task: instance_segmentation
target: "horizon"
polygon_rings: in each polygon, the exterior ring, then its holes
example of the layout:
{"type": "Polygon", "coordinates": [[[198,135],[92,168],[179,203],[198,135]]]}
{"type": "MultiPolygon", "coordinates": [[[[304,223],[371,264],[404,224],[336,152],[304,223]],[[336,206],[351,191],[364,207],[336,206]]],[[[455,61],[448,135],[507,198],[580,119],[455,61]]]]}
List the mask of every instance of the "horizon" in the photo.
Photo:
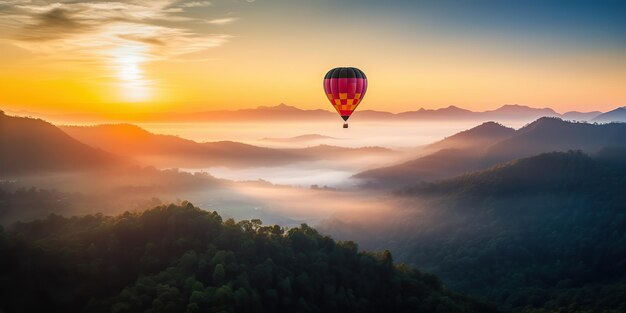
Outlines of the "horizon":
{"type": "MultiPolygon", "coordinates": [[[[254,107],[249,107],[234,109],[227,108],[215,110],[194,111],[180,112],[169,111],[155,112],[136,112],[126,116],[122,113],[107,113],[84,111],[58,112],[52,111],[32,111],[21,109],[12,109],[0,108],[0,110],[16,116],[42,118],[43,119],[61,116],[86,116],[100,118],[105,122],[109,118],[113,120],[117,118],[121,121],[132,121],[136,118],[150,114],[188,114],[218,112],[234,112],[246,110],[253,111],[257,110],[286,108],[287,109],[295,109],[301,111],[324,111],[330,113],[335,113],[332,109],[326,108],[305,108],[296,106],[281,102],[275,105],[261,105],[254,107]]],[[[560,115],[564,115],[568,113],[605,113],[626,107],[624,106],[612,107],[605,111],[597,110],[578,111],[574,110],[566,111],[560,111],[550,107],[537,107],[529,105],[519,104],[505,104],[482,110],[476,110],[451,104],[447,106],[431,108],[421,107],[400,111],[391,111],[376,109],[360,109],[355,113],[366,111],[385,113],[390,113],[394,115],[405,113],[425,111],[440,111],[448,109],[455,109],[466,110],[475,113],[484,113],[491,112],[507,108],[519,108],[533,110],[551,110],[560,115]]]]}

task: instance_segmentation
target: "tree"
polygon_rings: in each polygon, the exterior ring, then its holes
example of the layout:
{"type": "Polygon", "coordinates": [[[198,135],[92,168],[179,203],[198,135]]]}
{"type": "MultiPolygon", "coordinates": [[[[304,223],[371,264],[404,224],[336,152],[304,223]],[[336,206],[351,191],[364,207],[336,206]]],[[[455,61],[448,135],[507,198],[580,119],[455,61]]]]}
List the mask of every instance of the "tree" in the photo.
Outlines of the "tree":
{"type": "Polygon", "coordinates": [[[221,264],[217,264],[215,267],[213,274],[213,282],[218,286],[224,283],[226,279],[226,272],[224,266],[221,264]]]}

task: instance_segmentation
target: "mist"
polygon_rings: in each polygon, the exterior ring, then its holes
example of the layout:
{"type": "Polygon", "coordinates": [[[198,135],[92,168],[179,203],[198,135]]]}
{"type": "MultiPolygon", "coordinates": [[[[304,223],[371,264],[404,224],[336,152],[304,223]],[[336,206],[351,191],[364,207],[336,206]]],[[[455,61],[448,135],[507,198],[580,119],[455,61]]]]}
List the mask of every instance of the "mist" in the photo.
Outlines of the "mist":
{"type": "MultiPolygon", "coordinates": [[[[359,121],[356,113],[355,117],[349,120],[349,128],[343,130],[341,119],[333,122],[300,121],[294,122],[260,123],[256,122],[240,123],[138,123],[138,125],[154,133],[175,135],[200,142],[228,140],[263,146],[285,148],[297,148],[320,144],[336,145],[348,147],[380,146],[394,149],[411,148],[429,143],[477,125],[480,121],[368,121],[359,121]],[[290,138],[305,134],[317,134],[333,138],[312,141],[280,143],[263,140],[265,138],[290,138]]],[[[527,121],[509,121],[506,125],[517,127],[524,125],[527,121]]]]}

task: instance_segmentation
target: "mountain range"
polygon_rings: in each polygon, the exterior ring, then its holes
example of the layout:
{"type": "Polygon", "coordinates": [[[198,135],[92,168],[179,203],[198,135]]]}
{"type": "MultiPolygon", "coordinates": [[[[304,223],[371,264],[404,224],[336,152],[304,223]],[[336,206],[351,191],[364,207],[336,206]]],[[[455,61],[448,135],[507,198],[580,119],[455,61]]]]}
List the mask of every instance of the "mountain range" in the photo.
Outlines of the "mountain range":
{"type": "Polygon", "coordinates": [[[324,160],[334,160],[359,157],[388,155],[394,153],[391,149],[378,147],[349,148],[325,145],[321,145],[302,148],[267,148],[232,141],[206,142],[201,143],[171,135],[154,134],[137,126],[129,124],[109,124],[93,126],[59,126],[67,134],[88,145],[137,160],[142,164],[148,164],[160,167],[186,167],[186,168],[219,166],[232,167],[277,166],[291,163],[324,160]]]}
{"type": "Polygon", "coordinates": [[[580,150],[593,154],[603,148],[626,146],[626,124],[620,123],[595,124],[564,121],[558,118],[543,117],[515,131],[509,128],[492,122],[484,123],[476,127],[449,137],[424,148],[429,154],[410,161],[395,165],[368,170],[354,175],[355,178],[361,179],[372,185],[390,187],[420,181],[430,181],[444,178],[470,171],[484,169],[499,163],[547,152],[557,151],[580,150]]]}
{"type": "MultiPolygon", "coordinates": [[[[256,108],[233,110],[215,110],[185,113],[177,112],[153,113],[146,113],[114,117],[105,117],[94,114],[43,114],[21,111],[13,114],[34,116],[57,122],[69,122],[84,121],[99,122],[116,120],[131,122],[135,121],[150,122],[199,122],[258,121],[290,121],[299,120],[330,121],[338,119],[336,112],[323,109],[302,109],[282,103],[276,106],[260,106],[256,108]]],[[[368,120],[467,120],[490,121],[525,120],[531,121],[544,116],[559,117],[569,120],[591,120],[603,113],[597,111],[587,112],[579,112],[573,111],[560,114],[549,108],[535,108],[527,106],[514,104],[508,104],[496,109],[479,112],[468,110],[451,105],[445,108],[433,109],[427,109],[421,108],[417,110],[395,113],[362,108],[354,112],[353,119],[368,120]]],[[[626,121],[623,117],[620,121],[626,121]]]]}
{"type": "Polygon", "coordinates": [[[303,148],[267,148],[231,141],[205,142],[201,143],[171,135],[153,134],[137,126],[129,124],[112,124],[92,126],[56,126],[40,119],[10,116],[5,114],[0,114],[0,175],[10,175],[103,169],[131,165],[154,166],[164,168],[180,167],[187,168],[200,168],[219,166],[236,168],[262,166],[275,166],[301,162],[328,160],[349,160],[360,157],[387,156],[396,153],[388,148],[376,147],[349,148],[325,145],[320,145],[303,148]]]}
{"type": "Polygon", "coordinates": [[[66,134],[55,126],[42,120],[28,118],[7,116],[0,111],[0,174],[4,175],[25,174],[48,172],[88,170],[112,167],[124,164],[124,160],[114,155],[82,143],[66,134]]]}
{"type": "Polygon", "coordinates": [[[611,122],[626,122],[626,107],[620,107],[605,113],[600,114],[594,118],[593,117],[592,121],[597,122],[604,122],[602,123],[611,122]]]}

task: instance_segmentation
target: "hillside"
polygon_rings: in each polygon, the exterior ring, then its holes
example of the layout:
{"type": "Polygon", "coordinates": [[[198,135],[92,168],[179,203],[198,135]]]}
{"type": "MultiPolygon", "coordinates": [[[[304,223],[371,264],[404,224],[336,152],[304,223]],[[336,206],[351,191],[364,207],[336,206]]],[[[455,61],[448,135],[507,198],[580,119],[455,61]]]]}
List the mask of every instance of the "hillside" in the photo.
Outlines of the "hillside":
{"type": "Polygon", "coordinates": [[[61,126],[62,130],[83,143],[111,152],[118,153],[136,159],[144,164],[168,167],[194,167],[223,166],[235,167],[268,166],[288,163],[302,160],[300,156],[284,151],[228,141],[200,143],[175,136],[155,134],[149,132],[137,126],[128,124],[114,124],[112,125],[82,126],[61,126]]]}
{"type": "Polygon", "coordinates": [[[287,230],[276,226],[265,226],[258,220],[236,222],[222,219],[218,214],[200,210],[187,203],[180,205],[161,206],[141,213],[126,213],[115,217],[93,216],[66,218],[53,215],[42,221],[17,224],[14,229],[0,234],[0,309],[9,312],[59,311],[108,312],[434,312],[496,312],[488,306],[447,291],[435,277],[404,266],[394,265],[390,252],[376,253],[358,252],[357,245],[351,242],[336,242],[306,225],[287,230]]]}
{"type": "Polygon", "coordinates": [[[565,120],[576,121],[591,121],[596,117],[601,114],[603,113],[599,111],[584,112],[570,111],[565,113],[561,114],[561,118],[565,120]]]}
{"type": "Polygon", "coordinates": [[[268,148],[230,141],[210,142],[200,143],[170,135],[153,134],[137,126],[129,124],[114,124],[110,125],[84,126],[61,126],[62,130],[83,143],[111,152],[134,158],[144,164],[165,167],[204,167],[215,166],[238,167],[274,166],[306,161],[333,160],[358,156],[373,156],[393,153],[388,149],[377,147],[348,148],[325,145],[321,145],[304,148],[268,148]]]}
{"type": "Polygon", "coordinates": [[[449,177],[473,170],[485,169],[496,164],[534,155],[554,151],[582,150],[590,153],[594,153],[605,147],[615,147],[626,146],[626,124],[615,123],[598,125],[594,124],[570,122],[555,118],[549,118],[543,117],[515,131],[493,123],[486,123],[466,131],[459,133],[426,147],[424,151],[437,151],[420,158],[397,165],[369,170],[357,174],[353,177],[381,186],[394,186],[422,181],[428,181],[449,177]]]}
{"type": "Polygon", "coordinates": [[[405,189],[405,194],[426,195],[442,195],[453,194],[473,197],[517,195],[522,194],[558,193],[569,194],[589,191],[602,186],[620,186],[626,183],[623,179],[626,175],[626,165],[623,161],[626,156],[625,151],[603,150],[594,158],[579,151],[557,152],[542,154],[528,158],[520,159],[496,166],[486,170],[470,173],[449,179],[416,185],[405,189]]]}
{"type": "Polygon", "coordinates": [[[594,122],[626,122],[626,108],[622,107],[620,107],[611,111],[601,114],[600,114],[594,118],[593,119],[594,122]]]}
{"type": "Polygon", "coordinates": [[[484,149],[502,140],[510,137],[514,134],[515,130],[494,122],[487,122],[473,128],[457,133],[442,140],[428,145],[420,150],[427,155],[396,165],[368,170],[357,174],[352,177],[370,182],[380,186],[391,187],[408,184],[420,181],[440,179],[468,171],[479,169],[484,166],[482,156],[484,149]]]}
{"type": "Polygon", "coordinates": [[[304,135],[296,136],[292,137],[280,138],[261,138],[262,141],[282,143],[305,143],[313,141],[326,140],[341,140],[338,138],[317,134],[306,134],[304,135]]]}
{"type": "Polygon", "coordinates": [[[487,122],[470,129],[457,133],[442,140],[429,145],[423,149],[427,151],[436,151],[444,149],[480,149],[494,144],[504,139],[511,137],[515,133],[515,129],[507,127],[495,122],[487,122]]]}
{"type": "Polygon", "coordinates": [[[518,158],[526,157],[541,153],[555,151],[580,150],[591,153],[595,153],[603,147],[620,146],[626,145],[626,124],[615,123],[598,125],[586,123],[567,122],[557,118],[541,118],[516,131],[514,136],[497,143],[490,147],[486,152],[486,158],[492,160],[492,164],[503,162],[518,158]]]}
{"type": "Polygon", "coordinates": [[[626,311],[626,249],[624,233],[626,226],[625,195],[626,183],[626,149],[611,149],[602,151],[596,155],[587,155],[580,152],[555,152],[513,161],[485,170],[431,183],[417,184],[397,192],[398,211],[387,214],[390,218],[367,224],[358,224],[336,220],[321,228],[329,234],[353,237],[368,248],[387,247],[401,260],[429,271],[441,277],[446,286],[494,301],[504,309],[519,312],[620,312],[626,311]]]}
{"type": "Polygon", "coordinates": [[[8,116],[0,111],[0,175],[9,175],[30,174],[47,172],[76,171],[108,168],[122,164],[122,159],[111,154],[91,147],[80,142],[69,136],[53,125],[42,120],[29,118],[8,116]]]}
{"type": "Polygon", "coordinates": [[[463,150],[457,149],[444,149],[411,161],[405,162],[398,165],[373,169],[358,173],[352,177],[366,182],[365,185],[370,186],[386,188],[393,188],[417,182],[441,179],[472,170],[480,169],[483,165],[480,155],[476,152],[467,149],[463,150]]]}

